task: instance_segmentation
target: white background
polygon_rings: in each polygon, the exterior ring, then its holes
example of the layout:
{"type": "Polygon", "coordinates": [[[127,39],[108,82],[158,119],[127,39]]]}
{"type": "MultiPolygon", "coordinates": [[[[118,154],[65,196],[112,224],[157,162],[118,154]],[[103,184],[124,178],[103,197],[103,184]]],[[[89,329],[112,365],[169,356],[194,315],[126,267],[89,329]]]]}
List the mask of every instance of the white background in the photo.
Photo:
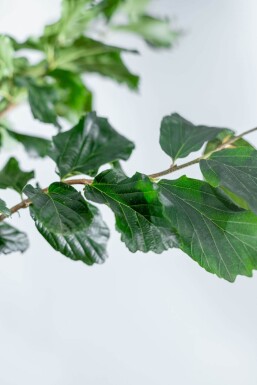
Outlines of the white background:
{"type": "MultiPolygon", "coordinates": [[[[32,247],[23,255],[0,256],[0,385],[7,385],[215,385],[256,385],[257,381],[257,274],[252,279],[239,277],[233,285],[206,272],[187,256],[175,249],[159,255],[128,252],[115,232],[111,213],[104,208],[104,217],[112,227],[112,236],[108,247],[110,258],[104,265],[91,267],[71,261],[53,250],[37,232],[27,212],[14,216],[11,223],[28,230],[32,247]]],[[[113,126],[136,142],[137,148],[125,168],[130,175],[136,170],[148,173],[167,168],[170,159],[160,150],[158,143],[160,120],[166,114],[176,111],[196,123],[231,127],[241,132],[257,125],[257,45],[257,2],[253,0],[155,0],[153,8],[161,15],[176,16],[176,24],[184,29],[184,36],[172,52],[152,51],[136,39],[121,38],[112,40],[141,49],[142,56],[126,58],[131,68],[142,75],[140,93],[136,94],[96,76],[90,76],[89,83],[97,93],[96,108],[99,114],[108,116],[113,126]]],[[[31,33],[39,33],[44,23],[54,20],[59,11],[59,0],[0,0],[0,32],[9,32],[21,40],[31,33]]],[[[11,119],[17,130],[46,136],[55,130],[32,120],[28,107],[22,106],[12,113],[11,119]]],[[[37,178],[44,186],[56,179],[53,161],[37,161],[37,178]]],[[[11,153],[19,159],[24,170],[34,167],[34,163],[26,157],[20,148],[10,148],[11,153]]],[[[0,194],[10,202],[17,203],[18,195],[9,191],[0,194]]],[[[197,167],[186,170],[188,175],[196,177],[200,174],[197,167]]],[[[2,166],[10,153],[1,153],[0,162],[2,166]]],[[[257,144],[257,135],[250,137],[257,144]]]]}

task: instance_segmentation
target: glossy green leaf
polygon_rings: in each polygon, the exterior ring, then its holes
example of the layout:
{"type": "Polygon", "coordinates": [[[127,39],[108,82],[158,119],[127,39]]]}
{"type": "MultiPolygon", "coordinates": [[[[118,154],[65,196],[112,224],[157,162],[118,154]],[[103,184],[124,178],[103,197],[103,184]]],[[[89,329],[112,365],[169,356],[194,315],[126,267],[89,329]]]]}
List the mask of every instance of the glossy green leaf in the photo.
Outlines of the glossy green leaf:
{"type": "Polygon", "coordinates": [[[257,216],[251,212],[240,209],[219,195],[218,191],[205,182],[188,178],[184,176],[177,180],[163,180],[158,182],[165,200],[165,211],[172,227],[177,234],[179,243],[179,247],[208,271],[233,283],[237,275],[241,275],[252,276],[252,270],[257,268],[257,216]]]}
{"type": "Polygon", "coordinates": [[[22,232],[8,224],[4,222],[0,222],[0,254],[8,254],[10,253],[19,251],[20,252],[24,252],[28,248],[29,244],[27,236],[24,232],[22,232]]]}
{"type": "Polygon", "coordinates": [[[89,226],[85,229],[79,230],[71,229],[69,233],[63,234],[49,231],[42,223],[34,218],[37,229],[55,250],[76,261],[80,260],[89,265],[96,263],[100,264],[104,262],[108,257],[106,249],[108,238],[109,240],[109,231],[101,216],[99,210],[90,204],[89,207],[93,215],[93,219],[89,226]]]}
{"type": "Polygon", "coordinates": [[[107,259],[106,244],[109,236],[109,232],[97,209],[87,203],[80,193],[77,192],[73,187],[63,183],[53,183],[49,188],[47,193],[42,192],[40,189],[36,189],[31,186],[26,186],[24,192],[32,202],[30,209],[31,215],[35,222],[37,229],[52,246],[55,250],[59,251],[66,256],[74,260],[80,260],[87,264],[100,263],[107,259]]]}
{"type": "Polygon", "coordinates": [[[68,234],[72,231],[82,230],[89,226],[93,218],[93,216],[85,200],[79,192],[71,186],[63,183],[56,182],[50,185],[47,192],[43,192],[41,189],[32,187],[31,185],[27,185],[23,191],[32,202],[31,211],[33,213],[33,217],[41,223],[43,227],[52,232],[63,234],[68,234]]]}
{"type": "Polygon", "coordinates": [[[76,122],[80,119],[82,115],[92,110],[92,93],[86,88],[80,75],[73,72],[59,69],[56,70],[51,72],[50,71],[49,75],[56,80],[55,88],[57,95],[57,100],[55,104],[55,110],[58,115],[64,117],[72,122],[76,122]]]}
{"type": "Polygon", "coordinates": [[[63,133],[60,133],[53,138],[53,149],[50,155],[57,165],[59,173],[62,178],[68,175],[77,174],[82,174],[95,175],[101,165],[120,159],[127,160],[134,148],[134,144],[118,133],[112,128],[107,119],[103,118],[97,117],[95,113],[89,113],[86,117],[81,120],[77,125],[70,130],[63,133]]]}
{"type": "Polygon", "coordinates": [[[228,129],[204,126],[202,125],[196,126],[176,113],[169,116],[164,117],[161,124],[160,143],[161,147],[165,153],[171,157],[175,161],[179,158],[183,158],[187,156],[192,152],[199,150],[205,142],[209,141],[215,138],[223,131],[229,132],[228,129]]]}
{"type": "Polygon", "coordinates": [[[8,36],[0,35],[0,80],[3,78],[7,77],[11,77],[13,74],[14,69],[13,58],[13,49],[11,40],[8,36]]]}
{"type": "Polygon", "coordinates": [[[44,157],[49,154],[48,153],[51,146],[51,142],[49,140],[39,137],[19,133],[10,129],[6,129],[9,136],[15,140],[16,141],[22,144],[27,153],[32,157],[44,157]]]}
{"type": "Polygon", "coordinates": [[[156,253],[160,253],[174,245],[175,240],[174,236],[171,232],[168,222],[164,217],[162,203],[160,199],[157,185],[151,182],[147,176],[137,173],[131,178],[129,178],[119,171],[115,170],[107,170],[98,175],[92,184],[85,187],[85,196],[94,202],[107,204],[111,208],[115,215],[116,221],[116,228],[121,234],[121,239],[132,253],[140,250],[144,252],[152,251],[156,253]]]}
{"type": "Polygon", "coordinates": [[[123,62],[121,55],[124,52],[130,52],[135,53],[135,51],[127,50],[117,47],[111,46],[84,36],[82,36],[69,45],[64,46],[66,47],[61,47],[56,50],[56,65],[61,69],[79,73],[88,72],[98,73],[99,74],[113,79],[120,83],[125,83],[132,89],[138,89],[139,77],[131,73],[123,62]]]}
{"type": "Polygon", "coordinates": [[[53,87],[46,85],[38,85],[35,83],[29,82],[27,83],[28,91],[28,96],[29,102],[33,116],[40,121],[46,123],[50,123],[54,125],[60,129],[60,126],[57,119],[57,115],[55,109],[55,104],[57,98],[55,90],[53,87]]]}
{"type": "Polygon", "coordinates": [[[4,189],[9,188],[21,193],[24,187],[28,182],[30,180],[34,178],[34,171],[25,172],[20,169],[18,161],[14,158],[13,157],[8,160],[8,161],[4,167],[0,172],[0,189],[4,189]]]}
{"type": "Polygon", "coordinates": [[[204,177],[208,183],[215,187],[222,187],[245,201],[252,211],[257,214],[257,151],[250,147],[240,147],[233,149],[227,149],[213,153],[210,157],[200,162],[200,167],[204,177]]]}
{"type": "Polygon", "coordinates": [[[0,214],[2,214],[6,216],[8,216],[12,213],[11,212],[7,207],[5,202],[1,199],[0,200],[0,214]]]}

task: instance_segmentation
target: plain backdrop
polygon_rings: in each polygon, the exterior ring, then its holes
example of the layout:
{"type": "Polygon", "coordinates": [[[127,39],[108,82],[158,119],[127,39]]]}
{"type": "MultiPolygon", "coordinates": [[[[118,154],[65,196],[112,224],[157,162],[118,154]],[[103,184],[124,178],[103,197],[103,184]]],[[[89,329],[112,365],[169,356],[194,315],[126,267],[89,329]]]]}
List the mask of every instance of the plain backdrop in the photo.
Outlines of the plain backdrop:
{"type": "MultiPolygon", "coordinates": [[[[31,247],[26,253],[0,256],[0,385],[203,385],[257,385],[257,274],[251,278],[239,277],[233,285],[206,272],[179,250],[170,250],[160,255],[136,253],[130,254],[115,233],[113,215],[104,207],[103,212],[112,232],[108,248],[110,258],[104,265],[89,267],[79,262],[74,262],[54,251],[37,232],[27,210],[14,217],[10,222],[29,233],[31,247]]],[[[257,125],[257,22],[257,1],[250,0],[154,0],[152,8],[160,15],[167,15],[174,19],[175,25],[184,30],[184,35],[172,51],[152,51],[145,44],[134,38],[107,36],[108,41],[139,49],[142,55],[125,57],[130,68],[141,75],[140,91],[135,93],[97,76],[86,77],[96,96],[95,106],[98,113],[109,118],[114,127],[134,141],[137,147],[129,162],[124,167],[130,176],[137,170],[146,173],[159,171],[169,166],[169,159],[161,150],[158,143],[160,122],[163,116],[176,111],[196,123],[235,128],[239,133],[257,125]]],[[[60,0],[0,0],[0,33],[9,33],[21,40],[31,33],[38,34],[46,22],[53,21],[59,13],[60,0]]],[[[48,137],[54,133],[54,129],[33,120],[27,106],[21,106],[11,114],[11,121],[16,129],[48,137]]],[[[43,187],[56,179],[53,161],[40,159],[36,162],[37,178],[43,187]]],[[[0,152],[0,167],[12,153],[19,159],[23,168],[28,170],[34,167],[34,162],[26,157],[21,148],[10,146],[9,152],[0,152]]],[[[4,191],[0,196],[15,204],[19,198],[15,193],[4,191]]],[[[183,171],[193,177],[200,177],[198,166],[183,171]]],[[[248,138],[257,144],[257,134],[248,138]]]]}

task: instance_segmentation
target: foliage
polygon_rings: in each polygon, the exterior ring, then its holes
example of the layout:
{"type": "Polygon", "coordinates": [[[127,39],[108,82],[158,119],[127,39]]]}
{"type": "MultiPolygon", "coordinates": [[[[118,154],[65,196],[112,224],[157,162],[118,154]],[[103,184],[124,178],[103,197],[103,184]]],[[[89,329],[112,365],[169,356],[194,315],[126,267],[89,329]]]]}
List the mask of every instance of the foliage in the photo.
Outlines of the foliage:
{"type": "Polygon", "coordinates": [[[253,270],[257,268],[257,152],[253,146],[231,129],[192,124],[177,113],[163,118],[160,130],[160,147],[167,155],[172,164],[168,169],[148,176],[138,172],[131,177],[126,176],[119,162],[128,160],[134,148],[134,144],[115,130],[106,118],[100,117],[93,111],[93,95],[85,83],[84,74],[94,72],[125,84],[133,90],[138,88],[139,78],[128,69],[122,57],[128,53],[133,54],[137,51],[108,45],[96,38],[96,30],[133,33],[144,39],[153,48],[169,48],[177,38],[178,32],[171,29],[167,19],[160,19],[147,12],[149,1],[121,0],[63,0],[60,20],[45,27],[42,35],[19,42],[8,36],[0,35],[0,147],[4,147],[7,136],[21,144],[28,155],[35,157],[49,157],[54,161],[59,180],[46,188],[27,183],[35,177],[34,171],[23,171],[14,157],[10,158],[0,171],[0,189],[13,189],[19,194],[24,194],[28,197],[12,208],[0,198],[0,255],[17,251],[24,252],[28,246],[28,239],[25,233],[18,230],[10,224],[16,212],[29,206],[30,214],[38,231],[54,249],[73,260],[79,260],[89,265],[105,262],[107,255],[106,249],[110,231],[102,218],[99,209],[89,202],[107,205],[115,217],[116,228],[125,244],[132,253],[138,251],[160,253],[171,248],[180,248],[207,271],[232,282],[239,275],[251,276],[253,270]],[[10,109],[25,100],[29,103],[33,117],[45,123],[53,125],[59,131],[49,140],[14,130],[4,118],[10,109]],[[170,180],[160,178],[194,164],[200,166],[204,181],[185,177],[170,180]],[[34,65],[23,55],[24,50],[41,52],[41,59],[34,65]],[[200,150],[201,155],[184,163],[176,162],[200,150]],[[65,119],[71,122],[71,128],[65,131],[62,124],[65,119]],[[83,185],[83,192],[79,192],[74,186],[83,185]]]}

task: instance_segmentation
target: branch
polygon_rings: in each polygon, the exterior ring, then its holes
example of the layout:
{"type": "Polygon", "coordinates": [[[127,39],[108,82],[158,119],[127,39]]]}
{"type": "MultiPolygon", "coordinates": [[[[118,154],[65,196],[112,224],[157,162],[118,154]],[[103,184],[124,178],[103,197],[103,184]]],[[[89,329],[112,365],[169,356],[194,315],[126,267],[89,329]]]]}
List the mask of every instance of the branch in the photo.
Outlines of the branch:
{"type": "Polygon", "coordinates": [[[8,104],[4,110],[0,111],[0,119],[1,119],[8,113],[16,107],[16,104],[15,104],[9,103],[11,104],[8,104]]]}
{"type": "MultiPolygon", "coordinates": [[[[94,181],[90,179],[74,179],[72,180],[67,180],[61,181],[64,183],[70,185],[85,185],[90,184],[94,181]]],[[[27,208],[32,202],[28,199],[24,199],[26,200],[23,200],[19,203],[14,206],[10,209],[12,215],[13,214],[17,212],[21,209],[27,208]]],[[[1,215],[0,216],[0,221],[2,221],[9,217],[3,214],[1,215]]],[[[41,190],[44,192],[47,193],[48,191],[48,187],[41,190]]]]}
{"type": "Polygon", "coordinates": [[[195,159],[191,161],[184,163],[180,165],[172,165],[167,169],[153,174],[147,175],[151,178],[158,178],[162,176],[167,175],[179,170],[190,166],[198,163],[203,159],[205,159],[212,155],[215,151],[216,152],[220,151],[226,148],[230,148],[231,144],[232,144],[242,137],[255,131],[257,131],[257,127],[255,127],[240,134],[231,138],[230,139],[223,143],[214,150],[195,159]]]}
{"type": "MultiPolygon", "coordinates": [[[[165,170],[153,174],[147,175],[151,178],[158,178],[162,176],[167,175],[179,170],[190,166],[199,163],[202,159],[206,159],[213,153],[229,147],[235,142],[242,137],[255,131],[257,131],[257,127],[246,131],[239,135],[235,136],[223,143],[214,150],[193,160],[180,165],[173,165],[169,168],[165,170]]],[[[93,183],[93,179],[72,179],[68,180],[61,181],[64,183],[70,185],[85,185],[93,183]]],[[[25,199],[10,209],[11,213],[13,214],[17,212],[21,209],[27,208],[32,203],[29,199],[25,199]]],[[[0,222],[9,217],[3,214],[0,217],[0,222]]],[[[48,187],[41,190],[44,192],[48,193],[48,187]]],[[[0,116],[1,118],[1,113],[0,116]]]]}

